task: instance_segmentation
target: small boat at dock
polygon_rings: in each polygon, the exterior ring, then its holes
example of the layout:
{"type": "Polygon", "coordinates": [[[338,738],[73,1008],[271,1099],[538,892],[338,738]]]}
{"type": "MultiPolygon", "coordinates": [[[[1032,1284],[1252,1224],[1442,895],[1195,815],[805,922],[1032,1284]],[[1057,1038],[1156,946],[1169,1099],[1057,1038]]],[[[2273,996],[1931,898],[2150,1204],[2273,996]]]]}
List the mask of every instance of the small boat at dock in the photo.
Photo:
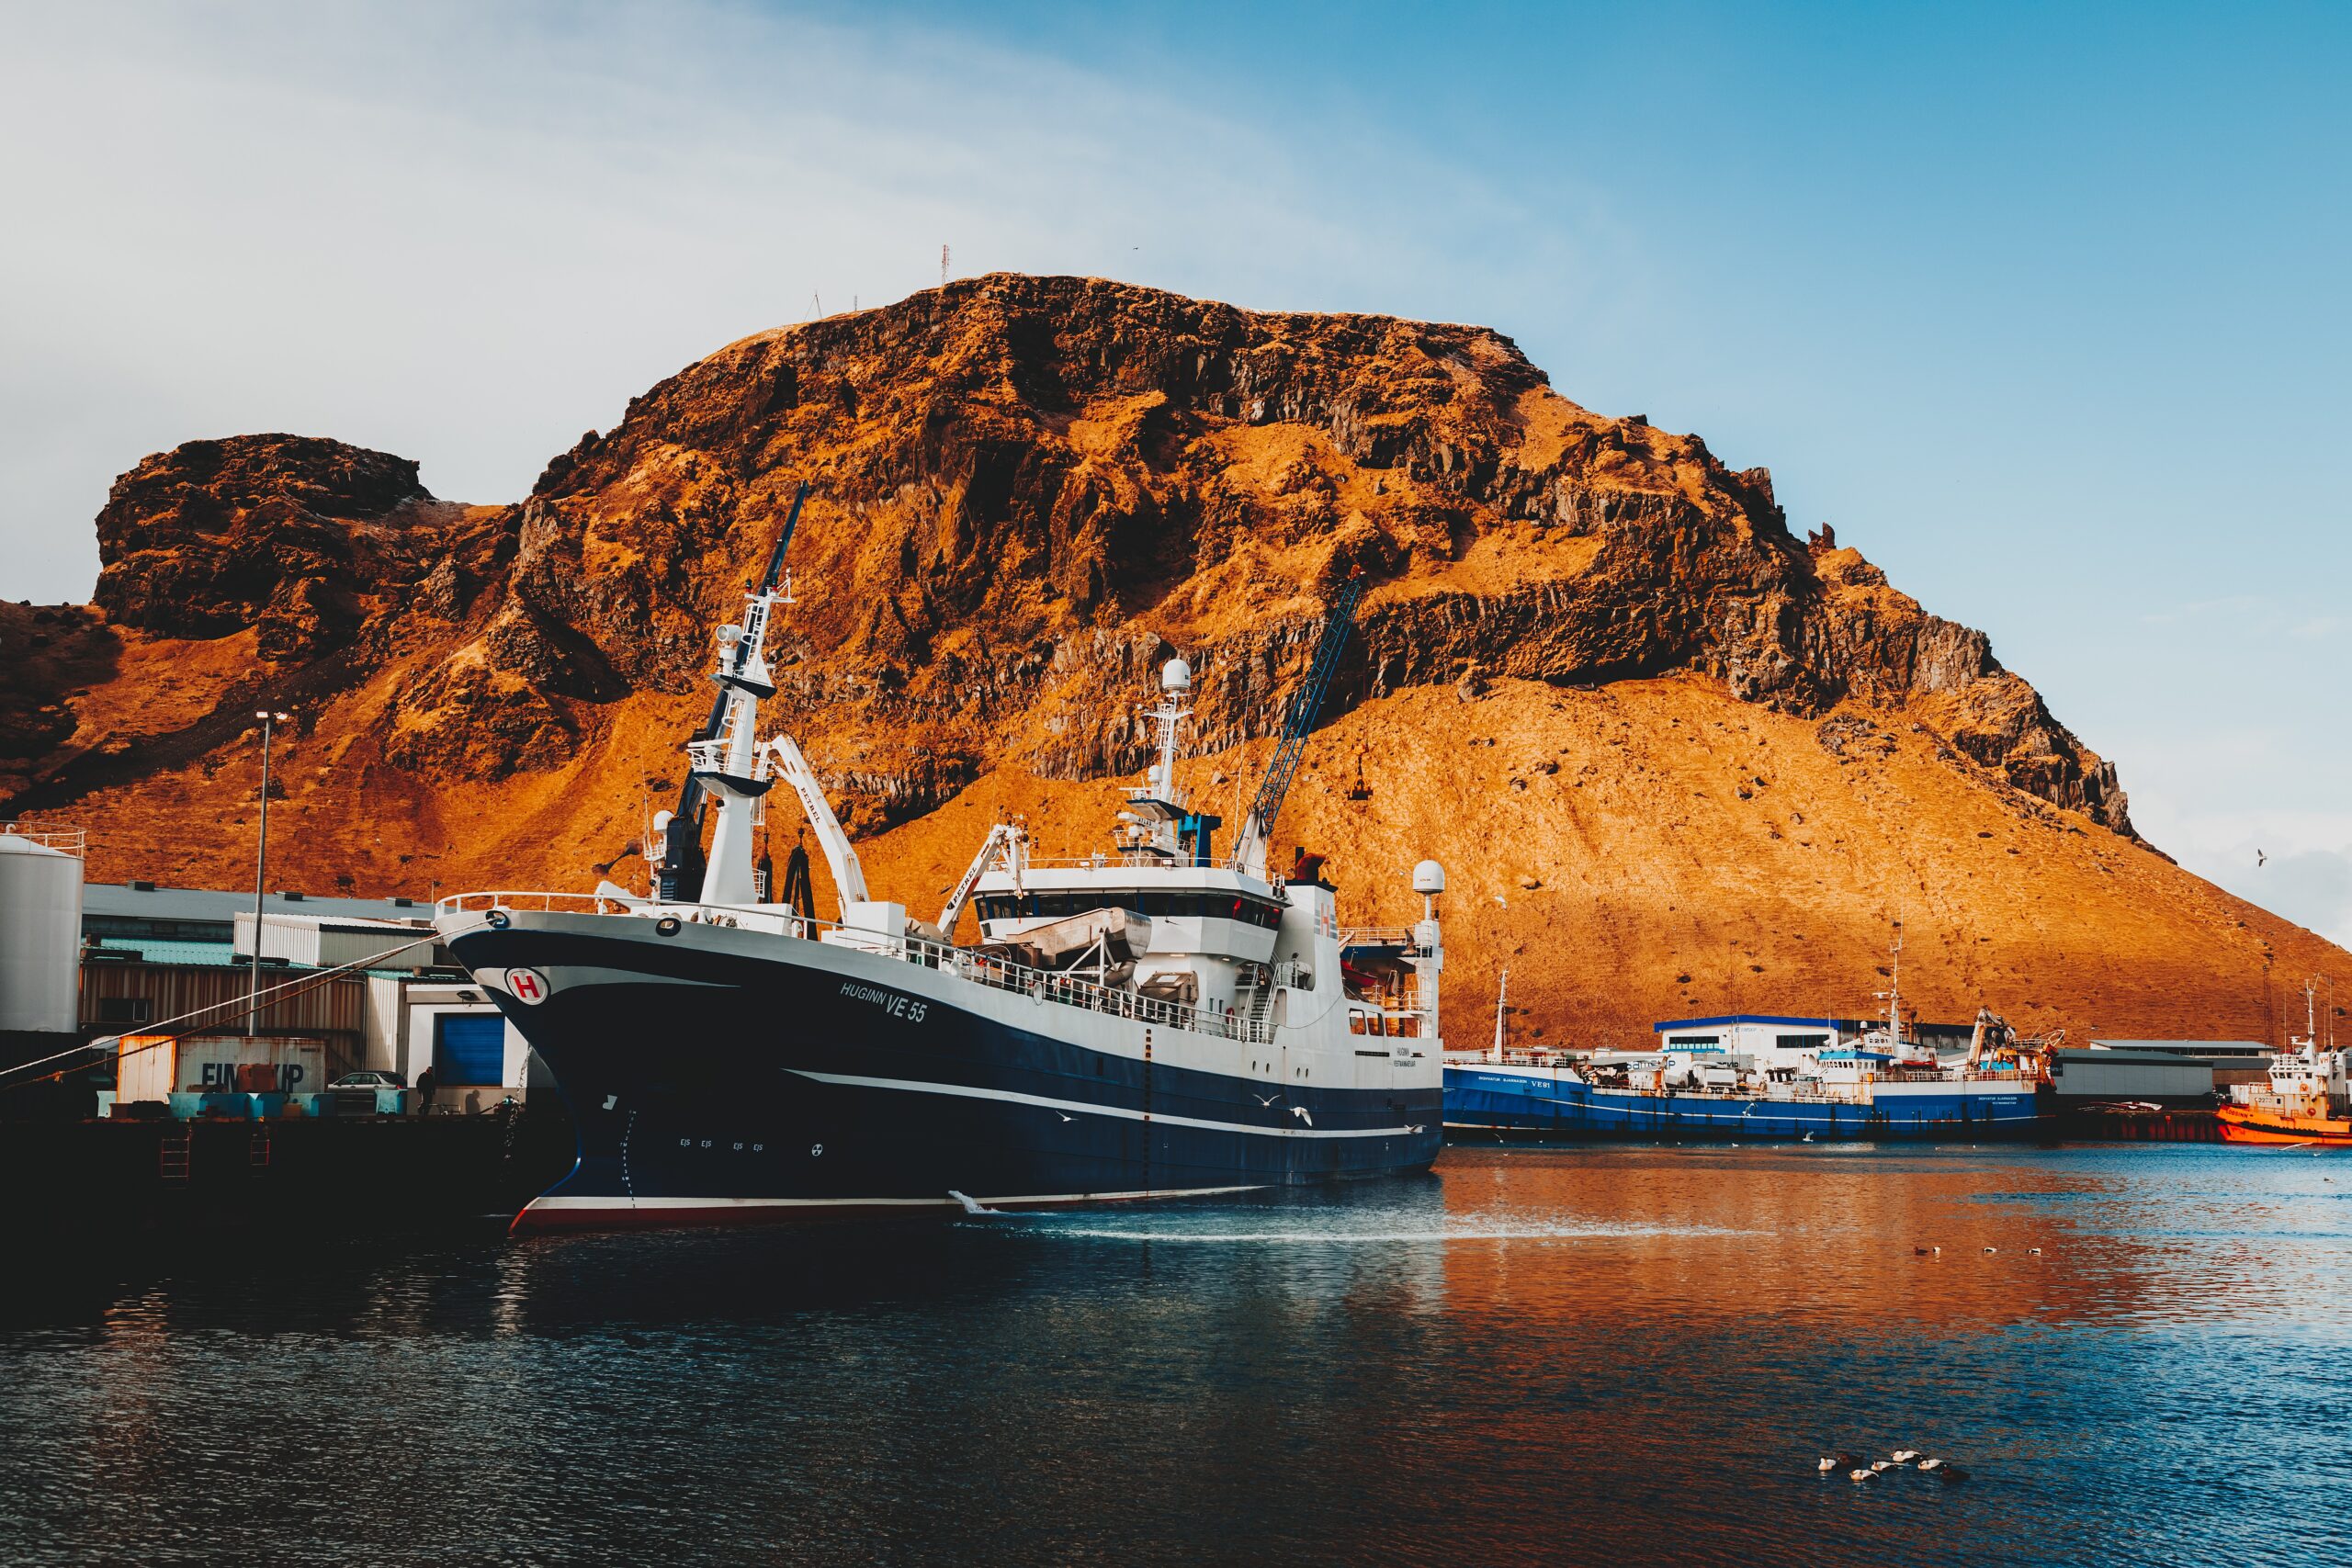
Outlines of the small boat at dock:
{"type": "Polygon", "coordinates": [[[2266,1082],[2232,1086],[2232,1100],[2215,1111],[2223,1143],[2352,1147],[2352,1081],[2347,1081],[2346,1052],[2320,1046],[2315,1007],[2316,984],[2306,984],[2307,1028],[2304,1035],[2290,1040],[2289,1048],[2273,1058],[2266,1082]]]}

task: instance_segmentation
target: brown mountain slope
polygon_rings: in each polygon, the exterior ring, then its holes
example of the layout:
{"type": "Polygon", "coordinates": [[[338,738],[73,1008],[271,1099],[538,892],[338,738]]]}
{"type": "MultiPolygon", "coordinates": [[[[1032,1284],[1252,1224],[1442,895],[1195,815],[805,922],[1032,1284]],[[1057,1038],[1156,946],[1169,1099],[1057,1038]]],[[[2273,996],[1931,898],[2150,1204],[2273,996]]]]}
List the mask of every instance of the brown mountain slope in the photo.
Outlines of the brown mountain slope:
{"type": "Polygon", "coordinates": [[[1141,767],[1139,703],[1157,660],[1181,649],[1200,671],[1197,765],[1221,800],[1251,776],[1315,638],[1324,591],[1352,571],[1369,582],[1356,641],[1282,834],[1333,850],[1369,916],[1398,913],[1402,867],[1430,852],[1455,874],[1457,1009],[1508,959],[1535,1021],[1555,1032],[1610,1028],[1690,1008],[1852,1009],[1874,986],[1892,918],[1907,921],[1911,991],[1936,1012],[1985,998],[2013,1013],[2118,1032],[2259,1032],[2278,986],[2342,953],[2190,878],[2136,840],[2112,769],[2068,733],[1974,632],[1925,614],[1853,551],[1790,536],[1763,470],[1729,471],[1695,438],[1593,414],[1559,397],[1508,341],[1486,330],[1372,318],[1260,314],[1094,280],[993,276],[732,344],[636,399],[620,424],[554,460],[525,502],[493,509],[434,502],[402,459],[288,435],[190,444],[126,474],[101,515],[100,611],[0,613],[0,785],[22,814],[78,819],[96,833],[96,874],[235,885],[246,872],[255,769],[243,717],[262,699],[300,714],[280,767],[292,829],[275,849],[285,884],[426,892],[430,885],[585,886],[680,777],[677,742],[706,705],[707,628],[756,567],[800,478],[817,488],[792,553],[798,599],[781,633],[779,721],[799,734],[895,890],[921,907],[962,866],[990,802],[1084,809],[1045,829],[1075,847],[1107,825],[1108,775],[1141,767]],[[1323,788],[1361,757],[1370,802],[1323,788]]]}

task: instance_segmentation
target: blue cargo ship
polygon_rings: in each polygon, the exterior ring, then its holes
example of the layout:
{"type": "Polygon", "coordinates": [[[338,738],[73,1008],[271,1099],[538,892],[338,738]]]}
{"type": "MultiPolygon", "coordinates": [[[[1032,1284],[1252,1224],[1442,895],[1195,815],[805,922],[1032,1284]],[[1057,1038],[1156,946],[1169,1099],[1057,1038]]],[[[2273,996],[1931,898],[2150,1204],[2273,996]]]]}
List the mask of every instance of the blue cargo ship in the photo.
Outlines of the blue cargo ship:
{"type": "Polygon", "coordinates": [[[1899,1010],[1891,1005],[1888,1022],[1860,1030],[1831,1019],[1745,1014],[1669,1021],[1654,1025],[1657,1041],[1648,1052],[1578,1054],[1510,1047],[1503,1036],[1499,1001],[1495,1044],[1482,1051],[1447,1053],[1444,1075],[1445,1125],[1450,1137],[1478,1138],[1779,1141],[1989,1139],[2031,1136],[2040,1126],[2041,1055],[1995,1015],[1981,1010],[1964,1059],[1948,1063],[1899,1025],[1899,1010]]]}

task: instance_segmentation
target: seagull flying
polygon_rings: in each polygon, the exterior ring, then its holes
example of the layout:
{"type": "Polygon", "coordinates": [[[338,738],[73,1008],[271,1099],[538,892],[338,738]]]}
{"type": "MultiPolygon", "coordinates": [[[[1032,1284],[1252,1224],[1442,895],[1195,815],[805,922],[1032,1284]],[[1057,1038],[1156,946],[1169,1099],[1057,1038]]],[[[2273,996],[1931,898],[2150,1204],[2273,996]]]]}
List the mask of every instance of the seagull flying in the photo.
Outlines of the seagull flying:
{"type": "Polygon", "coordinates": [[[1291,1109],[1293,1114],[1309,1127],[1313,1125],[1311,1116],[1306,1107],[1294,1105],[1291,1109]]]}
{"type": "Polygon", "coordinates": [[[2257,869],[2267,863],[2267,852],[2257,849],[2257,869]]]}
{"type": "Polygon", "coordinates": [[[1281,1096],[1278,1094],[1261,1097],[1252,1095],[1261,1106],[1270,1106],[1281,1096]]]}

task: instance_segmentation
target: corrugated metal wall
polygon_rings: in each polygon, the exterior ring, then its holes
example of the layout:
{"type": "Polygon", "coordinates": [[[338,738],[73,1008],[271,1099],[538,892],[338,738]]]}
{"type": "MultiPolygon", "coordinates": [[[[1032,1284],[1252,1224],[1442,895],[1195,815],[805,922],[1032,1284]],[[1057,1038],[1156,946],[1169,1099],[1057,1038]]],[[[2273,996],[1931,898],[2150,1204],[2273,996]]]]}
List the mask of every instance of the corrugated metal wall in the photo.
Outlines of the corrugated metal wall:
{"type": "Polygon", "coordinates": [[[2053,1062],[2053,1089],[2064,1100],[2158,1100],[2169,1099],[2204,1100],[2211,1095],[2216,1078],[2212,1066],[2202,1061],[2154,1060],[2095,1051],[2060,1050],[2053,1062]]]}
{"type": "MultiPolygon", "coordinates": [[[[207,1008],[217,1009],[172,1030],[178,1033],[226,1034],[243,1030],[251,981],[247,968],[104,963],[82,966],[80,1008],[83,1023],[110,1032],[153,1033],[166,1021],[207,1008]],[[146,1020],[108,1020],[103,1002],[109,998],[146,998],[146,1020]]],[[[362,1060],[368,983],[363,975],[312,980],[306,987],[265,998],[259,1026],[263,1033],[318,1035],[329,1042],[331,1077],[357,1066],[362,1060]]],[[[304,977],[265,966],[261,978],[264,989],[304,977]]]]}

